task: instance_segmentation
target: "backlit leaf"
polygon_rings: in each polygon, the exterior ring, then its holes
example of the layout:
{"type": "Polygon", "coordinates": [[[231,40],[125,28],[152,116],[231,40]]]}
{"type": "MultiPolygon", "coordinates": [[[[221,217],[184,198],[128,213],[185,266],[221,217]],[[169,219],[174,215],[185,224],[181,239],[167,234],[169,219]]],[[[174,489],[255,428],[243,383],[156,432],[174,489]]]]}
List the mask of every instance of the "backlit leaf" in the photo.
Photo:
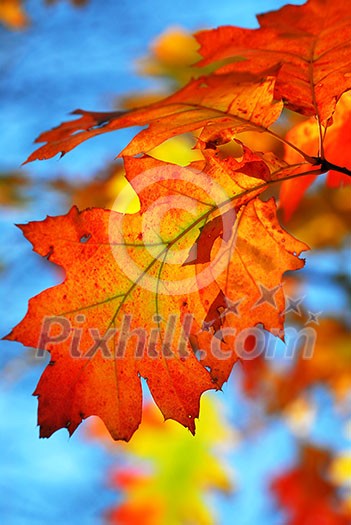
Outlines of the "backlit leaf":
{"type": "MultiPolygon", "coordinates": [[[[195,162],[188,168],[163,163],[150,157],[125,159],[127,178],[140,198],[140,211],[131,215],[94,208],[79,212],[74,206],[68,214],[20,226],[36,252],[66,269],[66,281],[31,299],[26,317],[7,337],[31,347],[50,350],[51,358],[35,392],[39,399],[39,421],[42,436],[47,437],[61,427],[66,427],[71,434],[88,415],[99,415],[115,439],[129,439],[140,423],[142,402],[140,376],[144,377],[157,404],[165,417],[175,419],[194,432],[200,396],[205,390],[219,387],[226,380],[237,357],[231,336],[221,341],[227,353],[225,358],[216,354],[218,340],[212,330],[202,327],[221,290],[230,301],[243,300],[243,311],[235,330],[261,323],[268,329],[282,327],[285,296],[281,288],[283,271],[300,268],[304,264],[297,256],[306,246],[290,236],[280,228],[275,215],[276,207],[272,199],[266,203],[252,198],[265,189],[267,182],[241,173],[250,162],[225,162],[209,149],[205,161],[195,162]],[[214,245],[209,263],[184,265],[192,246],[197,242],[199,231],[210,219],[231,211],[232,217],[220,246],[214,245]],[[192,351],[198,343],[208,354],[200,363],[192,351]],[[266,308],[264,289],[275,295],[275,301],[266,308]],[[239,210],[235,221],[235,209],[239,206],[239,210]]],[[[234,325],[229,310],[223,318],[223,327],[234,325]]]]}
{"type": "Polygon", "coordinates": [[[278,10],[258,16],[259,29],[245,29],[233,26],[225,26],[210,30],[200,32],[196,36],[201,46],[199,51],[203,58],[199,65],[206,65],[218,61],[232,58],[232,62],[221,67],[217,73],[240,72],[246,71],[256,74],[275,66],[280,65],[275,88],[275,98],[282,99],[288,108],[308,116],[316,115],[324,125],[332,115],[337,101],[344,92],[351,88],[351,17],[348,3],[343,0],[309,0],[303,6],[287,5],[278,10]],[[237,61],[238,56],[245,60],[237,61]]]}
{"type": "Polygon", "coordinates": [[[149,125],[137,135],[120,155],[133,155],[143,152],[147,152],[173,136],[204,128],[201,137],[203,141],[222,143],[229,139],[219,139],[230,129],[230,137],[235,133],[249,130],[264,131],[279,117],[283,105],[273,100],[274,81],[272,77],[258,79],[249,74],[230,74],[219,77],[213,76],[201,77],[192,81],[179,91],[163,100],[150,105],[127,112],[109,112],[101,113],[76,110],[72,114],[81,115],[80,119],[63,123],[56,128],[41,134],[35,141],[46,143],[29,156],[26,162],[51,158],[59,153],[64,155],[84,141],[92,137],[108,132],[128,127],[149,125]]]}

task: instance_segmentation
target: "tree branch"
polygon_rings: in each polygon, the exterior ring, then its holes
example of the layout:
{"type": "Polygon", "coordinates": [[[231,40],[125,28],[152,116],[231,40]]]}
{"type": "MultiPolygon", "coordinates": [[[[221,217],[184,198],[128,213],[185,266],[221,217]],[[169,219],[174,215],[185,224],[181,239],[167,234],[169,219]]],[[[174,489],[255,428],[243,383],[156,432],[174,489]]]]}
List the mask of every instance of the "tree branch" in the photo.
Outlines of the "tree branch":
{"type": "Polygon", "coordinates": [[[334,164],[326,160],[319,157],[315,157],[316,164],[320,164],[322,172],[326,172],[331,170],[339,172],[351,177],[351,170],[345,167],[342,167],[334,164]]]}

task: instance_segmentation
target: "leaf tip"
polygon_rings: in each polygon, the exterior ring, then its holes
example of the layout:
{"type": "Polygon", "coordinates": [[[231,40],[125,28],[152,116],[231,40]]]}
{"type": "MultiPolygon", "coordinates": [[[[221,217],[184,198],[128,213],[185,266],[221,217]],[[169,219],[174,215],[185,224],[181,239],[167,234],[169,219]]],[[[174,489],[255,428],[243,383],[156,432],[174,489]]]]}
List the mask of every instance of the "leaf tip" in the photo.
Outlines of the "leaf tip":
{"type": "Polygon", "coordinates": [[[15,340],[13,336],[14,333],[12,329],[11,331],[6,334],[0,338],[0,340],[6,340],[11,341],[15,340]]]}

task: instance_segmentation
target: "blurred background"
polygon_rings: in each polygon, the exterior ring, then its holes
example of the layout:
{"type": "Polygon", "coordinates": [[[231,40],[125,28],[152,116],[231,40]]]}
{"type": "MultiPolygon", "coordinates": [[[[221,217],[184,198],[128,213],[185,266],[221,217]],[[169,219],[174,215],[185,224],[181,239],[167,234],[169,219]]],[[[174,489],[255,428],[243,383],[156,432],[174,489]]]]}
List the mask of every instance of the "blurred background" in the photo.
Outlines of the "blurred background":
{"type": "MultiPolygon", "coordinates": [[[[329,190],[322,179],[310,189],[293,218],[284,227],[311,246],[304,270],[287,277],[289,294],[294,303],[287,315],[287,327],[313,326],[317,335],[313,359],[305,361],[299,352],[293,362],[255,360],[236,366],[222,392],[204,395],[196,438],[174,422],[164,422],[146,394],[144,422],[129,444],[112,443],[99,420],[90,417],[70,439],[63,429],[47,440],[39,440],[36,425],[37,400],[31,395],[47,362],[18,344],[0,341],[0,517],[5,525],[79,523],[83,525],[100,523],[164,525],[257,525],[347,525],[351,508],[351,384],[349,254],[347,247],[350,189],[329,190]]],[[[91,206],[111,207],[123,184],[122,165],[113,159],[135,134],[135,129],[106,134],[84,144],[63,158],[20,166],[33,149],[33,141],[38,134],[66,119],[69,112],[78,108],[97,111],[132,107],[153,100],[186,83],[192,76],[197,46],[190,34],[197,30],[229,24],[257,28],[255,13],[279,8],[285,3],[277,0],[211,3],[193,0],[134,2],[107,0],[46,1],[42,0],[0,0],[0,279],[0,337],[8,333],[26,314],[28,298],[61,281],[63,275],[49,262],[34,254],[15,224],[66,213],[74,202],[81,209],[91,206]]],[[[195,158],[187,136],[168,143],[156,152],[159,157],[186,163],[195,158]]],[[[261,137],[259,145],[255,149],[279,149],[261,137]]],[[[293,117],[286,115],[279,129],[290,127],[293,117]]]]}

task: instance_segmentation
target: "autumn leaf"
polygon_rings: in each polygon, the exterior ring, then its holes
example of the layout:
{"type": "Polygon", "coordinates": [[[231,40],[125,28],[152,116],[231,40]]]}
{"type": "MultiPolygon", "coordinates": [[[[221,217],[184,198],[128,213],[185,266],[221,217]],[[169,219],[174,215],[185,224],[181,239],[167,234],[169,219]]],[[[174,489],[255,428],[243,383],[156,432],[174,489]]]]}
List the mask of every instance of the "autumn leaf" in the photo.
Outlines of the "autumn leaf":
{"type": "Polygon", "coordinates": [[[351,17],[348,4],[343,0],[310,0],[301,6],[287,5],[278,10],[257,16],[260,29],[245,29],[233,26],[225,26],[200,32],[196,36],[201,47],[199,51],[203,58],[199,65],[203,66],[218,61],[232,58],[232,62],[219,68],[217,73],[224,74],[231,72],[249,72],[257,74],[280,64],[275,87],[275,99],[283,100],[286,107],[307,116],[315,115],[324,126],[333,114],[336,102],[343,93],[351,88],[350,66],[351,62],[351,17]],[[238,56],[245,60],[238,61],[238,56]]]}
{"type": "MultiPolygon", "coordinates": [[[[177,315],[180,310],[181,297],[160,296],[138,286],[126,276],[120,266],[125,267],[127,254],[121,253],[120,262],[113,253],[110,244],[119,244],[120,232],[116,231],[116,240],[112,233],[119,225],[108,211],[97,209],[80,213],[73,207],[67,216],[49,218],[43,223],[32,223],[21,228],[40,254],[65,267],[68,275],[64,284],[47,291],[31,301],[26,319],[10,334],[9,338],[19,340],[28,346],[41,347],[40,338],[44,333],[53,340],[67,327],[69,337],[80,332],[79,348],[75,348],[72,336],[59,343],[51,343],[45,347],[51,351],[51,360],[40,381],[35,393],[40,398],[39,421],[42,437],[47,437],[59,428],[67,427],[71,434],[84,417],[93,414],[101,416],[115,439],[128,439],[139,425],[141,417],[141,395],[140,374],[147,379],[149,387],[165,416],[175,418],[194,431],[194,419],[198,414],[199,397],[202,392],[214,386],[207,372],[191,353],[175,354],[165,356],[150,342],[147,356],[137,357],[145,351],[126,337],[135,330],[149,335],[151,328],[159,335],[158,319],[177,315]],[[120,335],[119,357],[99,341],[114,338],[117,322],[120,335]],[[46,330],[45,321],[50,323],[46,330]]],[[[130,232],[130,243],[136,252],[140,251],[141,242],[136,240],[139,234],[138,229],[133,240],[130,232]]],[[[149,279],[157,281],[162,259],[149,279]]],[[[154,260],[144,249],[145,267],[154,260]]],[[[176,326],[177,332],[171,334],[178,340],[182,338],[181,327],[176,326]]],[[[145,270],[141,269],[139,281],[145,270]]]]}
{"type": "MultiPolygon", "coordinates": [[[[222,289],[229,301],[243,300],[243,317],[236,328],[263,323],[266,329],[283,325],[284,296],[281,285],[283,271],[301,268],[304,262],[296,257],[306,246],[290,236],[277,225],[275,201],[262,202],[252,198],[265,189],[267,182],[241,173],[251,162],[258,163],[257,158],[247,152],[248,159],[241,162],[222,160],[210,149],[200,168],[199,162],[192,163],[188,169],[158,161],[150,157],[125,159],[127,178],[140,198],[140,213],[126,214],[95,208],[79,212],[74,206],[68,214],[20,226],[38,254],[65,268],[66,278],[63,283],[42,293],[30,301],[27,315],[7,337],[32,347],[51,351],[51,361],[44,372],[35,392],[39,399],[39,421],[41,437],[48,437],[59,428],[66,427],[71,435],[83,419],[91,415],[99,415],[115,439],[129,439],[140,423],[142,402],[140,376],[145,378],[156,403],[165,417],[174,419],[194,432],[200,396],[205,390],[218,387],[226,380],[237,357],[229,345],[229,338],[223,342],[230,357],[211,355],[211,333],[201,327],[222,289]],[[214,246],[211,261],[204,264],[184,264],[206,221],[231,211],[232,219],[226,227],[231,232],[214,246]],[[200,363],[188,343],[206,344],[207,357],[200,363]],[[276,302],[265,308],[265,293],[274,294],[276,302]],[[240,209],[235,221],[235,208],[239,205],[240,209]]],[[[229,316],[224,315],[223,326],[230,324],[229,316]]]]}
{"type": "Polygon", "coordinates": [[[342,511],[341,500],[333,483],[327,479],[328,469],[331,462],[331,457],[328,451],[310,446],[303,446],[301,453],[300,464],[295,468],[287,472],[283,472],[280,476],[275,479],[272,484],[272,491],[276,496],[280,504],[288,513],[287,525],[306,525],[314,523],[324,523],[327,525],[347,525],[349,522],[349,515],[342,511]]]}
{"type": "MultiPolygon", "coordinates": [[[[284,325],[285,298],[283,288],[282,274],[288,269],[297,270],[303,266],[304,262],[295,256],[308,249],[306,245],[286,233],[280,226],[276,216],[276,207],[273,199],[266,202],[256,199],[251,201],[237,213],[235,226],[228,250],[226,269],[215,278],[225,299],[220,305],[216,303],[216,309],[220,308],[221,332],[216,334],[215,340],[217,343],[215,347],[219,357],[212,352],[206,352],[201,363],[210,368],[212,376],[220,386],[227,380],[234,364],[238,358],[251,359],[250,351],[262,352],[265,343],[262,329],[256,325],[262,325],[264,329],[281,336],[284,325]]],[[[208,346],[208,332],[204,331],[194,335],[193,345],[196,349],[203,350],[208,346]]],[[[216,295],[212,302],[219,300],[216,295]]]]}
{"type": "Polygon", "coordinates": [[[204,502],[204,496],[218,490],[226,495],[233,489],[229,470],[226,466],[224,460],[215,453],[216,448],[225,446],[233,439],[234,431],[230,430],[220,411],[220,407],[213,399],[206,397],[203,401],[203,410],[198,423],[197,434],[193,437],[172,421],[163,422],[161,415],[152,403],[148,403],[144,409],[142,426],[129,445],[121,444],[117,447],[108,435],[99,420],[93,419],[87,429],[87,435],[104,443],[110,452],[117,454],[123,451],[130,459],[127,466],[120,466],[116,457],[110,477],[110,485],[119,490],[123,499],[108,511],[108,523],[117,524],[164,525],[176,525],[187,522],[190,518],[195,525],[211,525],[214,521],[214,511],[204,502]]]}
{"type": "Polygon", "coordinates": [[[62,156],[89,138],[108,132],[128,127],[149,125],[146,129],[139,132],[119,156],[129,156],[148,151],[173,136],[204,128],[200,137],[203,141],[217,144],[230,140],[234,133],[250,130],[263,132],[278,119],[282,109],[282,103],[273,100],[274,78],[270,76],[261,79],[248,74],[228,74],[230,75],[201,77],[188,83],[185,87],[163,100],[147,106],[127,112],[107,112],[103,113],[74,110],[73,115],[82,115],[78,120],[66,122],[55,128],[40,135],[35,141],[46,143],[30,155],[26,162],[48,159],[60,153],[62,156]],[[229,140],[226,135],[230,129],[229,140]]]}
{"type": "MultiPolygon", "coordinates": [[[[227,157],[224,159],[220,159],[218,154],[214,155],[211,153],[204,152],[206,163],[206,171],[215,181],[221,171],[225,173],[231,172],[234,173],[239,172],[253,177],[257,179],[267,180],[271,180],[274,176],[268,165],[263,159],[264,157],[250,151],[245,145],[241,144],[243,155],[242,159],[238,161],[233,157],[227,157]]],[[[219,215],[205,224],[201,230],[199,235],[195,243],[192,247],[186,260],[183,264],[195,264],[210,262],[212,249],[215,242],[219,237],[226,241],[230,241],[230,227],[225,228],[226,222],[231,220],[231,214],[228,212],[222,215],[219,215]]],[[[193,166],[198,166],[200,170],[202,162],[193,163],[193,166]]],[[[277,172],[281,174],[283,166],[279,166],[277,172]]],[[[239,210],[242,203],[238,202],[235,207],[239,210]]],[[[240,188],[238,187],[236,192],[240,193],[240,188]]]]}
{"type": "MultiPolygon", "coordinates": [[[[330,163],[347,168],[351,168],[351,157],[349,143],[349,139],[351,135],[351,93],[345,93],[338,102],[333,118],[333,125],[325,130],[323,142],[323,153],[330,163]]],[[[318,126],[314,118],[311,118],[294,126],[287,134],[286,139],[301,149],[309,155],[316,157],[320,155],[320,139],[318,126]]],[[[318,175],[311,175],[295,180],[287,180],[282,183],[280,194],[280,206],[284,211],[284,217],[286,221],[290,219],[292,215],[297,208],[305,192],[316,179],[318,175]]],[[[351,183],[351,178],[346,174],[330,169],[327,176],[327,185],[332,188],[351,183]]],[[[285,159],[287,163],[292,165],[301,161],[301,157],[296,150],[286,146],[285,151],[285,159]]]]}
{"type": "Polygon", "coordinates": [[[28,25],[29,21],[27,16],[23,8],[22,1],[20,0],[0,0],[0,22],[6,26],[11,29],[18,30],[24,29],[28,25]]]}

